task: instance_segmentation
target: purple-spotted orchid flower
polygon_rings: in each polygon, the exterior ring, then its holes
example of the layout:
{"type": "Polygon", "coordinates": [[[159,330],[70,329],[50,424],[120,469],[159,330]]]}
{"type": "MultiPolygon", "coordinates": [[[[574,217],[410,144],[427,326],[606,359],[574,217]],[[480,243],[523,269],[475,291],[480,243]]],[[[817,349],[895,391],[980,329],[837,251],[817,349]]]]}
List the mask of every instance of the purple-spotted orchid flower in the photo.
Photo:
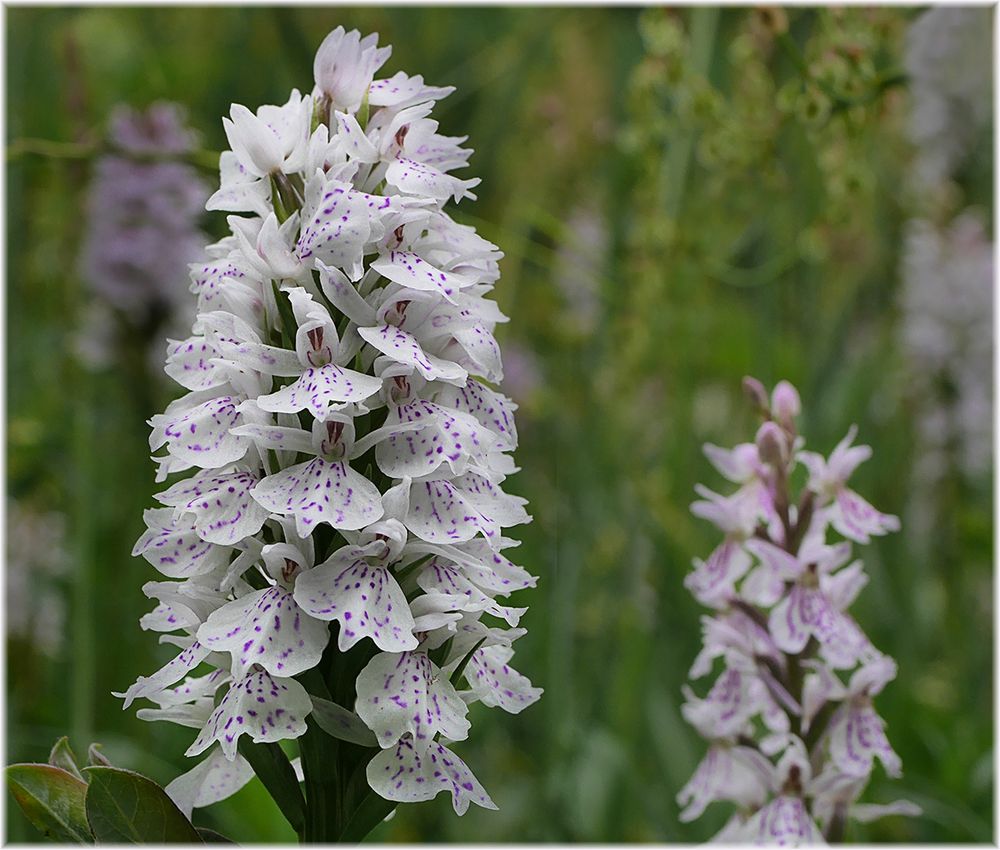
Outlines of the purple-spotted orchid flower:
{"type": "Polygon", "coordinates": [[[838,533],[859,544],[868,544],[872,536],[878,536],[900,530],[898,517],[881,513],[855,492],[847,487],[847,481],[858,465],[871,457],[871,449],[867,446],[851,446],[858,430],[852,425],[848,433],[836,447],[827,461],[814,452],[801,452],[798,459],[808,469],[810,476],[809,487],[828,505],[825,509],[829,512],[829,522],[838,533]]]}
{"type": "MultiPolygon", "coordinates": [[[[143,587],[156,606],[141,620],[176,656],[120,696],[153,702],[139,716],[194,728],[189,754],[208,756],[167,788],[185,813],[234,793],[251,778],[247,746],[304,739],[323,700],[370,734],[370,749],[357,749],[357,775],[388,802],[416,802],[448,791],[457,812],[496,805],[452,748],[471,734],[468,706],[476,701],[517,714],[542,695],[511,663],[524,609],[506,604],[511,592],[534,586],[535,578],[506,558],[507,530],[530,520],[523,500],[504,491],[517,441],[513,402],[491,387],[504,376],[494,328],[506,319],[489,295],[499,278],[500,249],[451,219],[446,205],[471,197],[478,180],[456,177],[472,152],[461,138],[439,135],[433,105],[451,92],[402,73],[374,81],[391,49],[338,27],[317,51],[313,93],[293,91],[286,104],[249,109],[235,104],[223,124],[230,147],[220,158],[220,187],[206,206],[228,212],[230,232],[189,269],[199,311],[187,338],[169,342],[165,372],[187,391],[152,420],[151,445],[164,487],[135,548],[164,578],[143,587]]],[[[306,783],[320,766],[304,758],[306,783]]]]}
{"type": "Polygon", "coordinates": [[[760,383],[748,378],[744,385],[764,421],[753,441],[728,450],[710,444],[704,448],[712,465],[739,489],[725,496],[699,486],[692,513],[713,523],[725,537],[706,562],[697,560],[685,583],[698,600],[715,611],[702,619],[703,647],[691,669],[692,680],[716,674],[703,697],[685,685],[682,715],[709,743],[709,752],[678,796],[682,820],[693,820],[715,801],[736,805],[733,816],[715,840],[730,843],[798,845],[841,839],[847,819],[865,821],[892,814],[919,815],[919,809],[905,801],[881,807],[857,802],[878,762],[891,778],[901,775],[901,761],[890,745],[872,701],[896,674],[895,661],[877,651],[848,610],[867,582],[861,560],[852,559],[852,545],[898,528],[898,520],[875,509],[845,485],[856,466],[871,456],[870,448],[851,446],[857,430],[853,428],[828,459],[807,450],[795,423],[802,406],[796,389],[782,381],[769,397],[760,383]],[[806,469],[802,491],[793,495],[791,483],[798,464],[806,469]]]}

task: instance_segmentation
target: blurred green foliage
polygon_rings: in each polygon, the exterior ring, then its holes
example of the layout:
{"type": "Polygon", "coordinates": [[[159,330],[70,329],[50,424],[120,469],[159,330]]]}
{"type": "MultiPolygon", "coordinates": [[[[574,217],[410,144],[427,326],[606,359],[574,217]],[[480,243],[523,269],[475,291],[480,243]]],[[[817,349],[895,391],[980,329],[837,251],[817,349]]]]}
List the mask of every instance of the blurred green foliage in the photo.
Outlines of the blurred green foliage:
{"type": "MultiPolygon", "coordinates": [[[[372,839],[418,841],[701,841],[723,824],[722,806],[694,824],[679,824],[674,797],[705,749],[679,716],[680,688],[699,645],[699,610],[681,586],[692,557],[710,552],[715,534],[686,511],[696,481],[721,487],[699,450],[705,440],[728,445],[749,437],[753,424],[739,397],[740,377],[789,378],[802,390],[809,443],[827,452],[854,421],[876,458],[860,470],[857,487],[880,508],[904,516],[904,532],[867,548],[871,579],[856,612],[877,646],[899,659],[899,677],[878,700],[906,773],[900,782],[874,779],[868,800],[913,799],[925,816],[850,828],[853,841],[993,841],[992,469],[973,481],[955,474],[941,493],[931,547],[915,548],[905,532],[916,444],[895,315],[902,224],[908,217],[905,85],[897,78],[905,29],[917,12],[906,8],[818,10],[531,8],[388,8],[12,7],[7,9],[7,139],[93,140],[114,104],[170,99],[185,104],[209,151],[224,147],[221,119],[231,104],[283,103],[291,87],[311,88],[311,55],[336,24],[377,32],[395,48],[386,71],[404,70],[459,89],[435,111],[446,134],[469,134],[480,200],[456,213],[506,251],[497,299],[514,321],[502,330],[521,405],[518,493],[529,498],[536,522],[524,530],[518,561],[542,578],[537,590],[522,593],[529,634],[518,643],[518,667],[547,690],[542,701],[517,718],[473,706],[473,735],[458,749],[501,807],[456,818],[446,798],[401,809],[372,839]]],[[[88,299],[76,269],[89,160],[21,156],[7,162],[7,311],[8,493],[24,503],[69,514],[71,570],[63,585],[70,608],[62,654],[52,659],[18,638],[8,642],[8,761],[44,760],[53,741],[67,731],[78,750],[99,739],[112,761],[165,783],[183,770],[190,730],[139,721],[110,695],[169,657],[135,622],[150,605],[139,589],[154,571],[128,555],[154,488],[144,423],[173,392],[149,376],[144,340],[134,338],[109,370],[87,371],[69,346],[88,299]]],[[[254,782],[234,798],[196,815],[198,822],[245,842],[285,841],[294,837],[261,787],[254,782]]],[[[991,210],[992,159],[987,149],[962,188],[968,200],[991,210]]],[[[8,840],[34,839],[20,814],[10,809],[8,840]]],[[[218,214],[205,227],[221,236],[218,214]]]]}

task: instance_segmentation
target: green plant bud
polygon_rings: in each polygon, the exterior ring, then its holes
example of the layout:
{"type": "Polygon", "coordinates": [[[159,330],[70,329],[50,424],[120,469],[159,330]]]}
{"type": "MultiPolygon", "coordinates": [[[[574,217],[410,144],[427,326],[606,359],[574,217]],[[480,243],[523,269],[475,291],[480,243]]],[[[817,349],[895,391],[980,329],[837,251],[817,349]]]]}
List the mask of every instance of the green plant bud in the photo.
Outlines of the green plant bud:
{"type": "Polygon", "coordinates": [[[802,85],[799,79],[796,78],[785,83],[778,89],[775,99],[775,104],[779,112],[788,115],[792,114],[796,111],[797,107],[798,98],[802,90],[802,85]]]}
{"type": "Polygon", "coordinates": [[[829,254],[829,242],[824,232],[819,226],[812,226],[802,229],[797,238],[797,248],[799,255],[804,262],[815,265],[820,265],[827,261],[829,254]]]}
{"type": "Polygon", "coordinates": [[[757,49],[752,36],[748,33],[744,32],[736,36],[729,45],[727,51],[728,60],[734,68],[739,68],[757,58],[757,49]]]}
{"type": "Polygon", "coordinates": [[[699,84],[695,86],[691,102],[692,117],[698,122],[705,123],[717,120],[722,113],[724,108],[723,98],[706,80],[699,80],[699,84]]]}
{"type": "Polygon", "coordinates": [[[825,54],[811,66],[811,71],[814,78],[836,90],[842,90],[852,74],[852,69],[849,63],[842,55],[830,52],[825,54]]]}
{"type": "Polygon", "coordinates": [[[810,86],[797,98],[796,110],[799,118],[806,126],[819,127],[826,123],[831,113],[832,105],[830,98],[817,88],[810,86]]]}
{"type": "Polygon", "coordinates": [[[698,142],[696,151],[699,162],[707,169],[711,169],[719,166],[723,161],[724,157],[719,133],[708,131],[701,136],[698,142]]]}
{"type": "Polygon", "coordinates": [[[676,55],[682,52],[685,46],[685,35],[683,29],[673,16],[665,13],[661,10],[650,10],[650,12],[641,16],[639,24],[640,34],[647,52],[654,56],[663,58],[676,55]]]}

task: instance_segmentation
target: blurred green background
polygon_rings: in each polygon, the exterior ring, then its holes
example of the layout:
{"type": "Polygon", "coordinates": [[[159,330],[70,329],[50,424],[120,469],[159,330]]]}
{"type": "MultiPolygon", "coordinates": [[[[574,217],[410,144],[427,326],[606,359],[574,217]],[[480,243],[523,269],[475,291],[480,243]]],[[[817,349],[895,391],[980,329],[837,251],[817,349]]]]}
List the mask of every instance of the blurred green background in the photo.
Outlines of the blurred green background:
{"type": "MultiPolygon", "coordinates": [[[[696,482],[724,488],[699,451],[705,440],[725,445],[750,438],[755,425],[739,394],[741,376],[793,380],[804,396],[803,430],[813,448],[827,453],[853,421],[875,452],[855,482],[877,507],[903,516],[904,530],[863,551],[872,578],[855,611],[877,646],[899,659],[899,675],[877,702],[906,775],[893,783],[877,771],[866,800],[914,799],[926,814],[849,828],[852,841],[993,841],[993,710],[992,461],[962,468],[950,443],[933,482],[913,474],[926,450],[916,424],[928,409],[951,403],[954,387],[915,381],[905,345],[901,277],[907,221],[917,216],[940,223],[971,205],[992,234],[992,127],[977,126],[951,181],[931,198],[912,188],[914,148],[906,139],[913,87],[902,76],[906,35],[920,9],[771,10],[548,8],[6,8],[7,142],[28,138],[74,143],[57,157],[9,152],[7,160],[7,583],[8,627],[7,761],[44,760],[54,739],[68,732],[78,752],[97,739],[111,760],[165,783],[183,770],[191,730],[138,720],[111,695],[171,657],[136,621],[151,605],[139,588],[155,571],[129,554],[155,487],[144,424],[175,392],[155,376],[145,349],[163,342],[137,330],[122,334],[111,366],[89,369],[74,351],[90,299],[77,268],[92,142],[115,104],[171,100],[185,105],[206,150],[219,151],[229,104],[284,103],[291,88],[311,89],[312,53],[334,25],[377,31],[394,52],[383,74],[404,70],[459,89],[434,111],[446,134],[469,134],[480,199],[455,213],[506,251],[496,298],[513,321],[501,330],[510,391],[519,402],[522,439],[513,491],[530,499],[535,522],[523,530],[517,561],[542,578],[514,604],[530,604],[516,665],[546,691],[542,700],[517,718],[473,706],[471,739],[457,748],[501,808],[455,817],[446,796],[401,810],[371,838],[389,841],[702,841],[725,822],[721,804],[696,823],[680,824],[674,798],[705,750],[680,717],[680,688],[700,643],[698,607],[681,585],[693,556],[707,556],[717,535],[686,511],[696,482]]],[[[235,797],[196,815],[196,820],[245,844],[294,838],[264,791],[254,782],[235,797]]],[[[36,840],[8,798],[8,840],[36,840]]],[[[979,76],[990,113],[992,58],[987,50],[979,76]]],[[[992,356],[965,364],[992,387],[992,356]]],[[[208,214],[201,225],[216,238],[225,231],[224,215],[208,214]]]]}

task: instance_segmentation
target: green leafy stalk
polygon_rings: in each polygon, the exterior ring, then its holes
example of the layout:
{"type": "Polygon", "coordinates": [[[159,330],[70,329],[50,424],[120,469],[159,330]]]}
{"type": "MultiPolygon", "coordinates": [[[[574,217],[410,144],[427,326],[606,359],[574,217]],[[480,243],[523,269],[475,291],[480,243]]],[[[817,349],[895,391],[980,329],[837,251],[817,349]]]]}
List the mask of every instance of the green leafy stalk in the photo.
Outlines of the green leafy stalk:
{"type": "Polygon", "coordinates": [[[287,756],[277,743],[253,743],[245,736],[241,736],[238,745],[239,753],[246,759],[291,826],[302,838],[306,820],[305,810],[306,805],[295,773],[287,756]]]}
{"type": "Polygon", "coordinates": [[[455,669],[450,678],[451,685],[457,685],[460,678],[474,653],[479,649],[485,640],[485,637],[479,640],[472,648],[455,669]]]}

